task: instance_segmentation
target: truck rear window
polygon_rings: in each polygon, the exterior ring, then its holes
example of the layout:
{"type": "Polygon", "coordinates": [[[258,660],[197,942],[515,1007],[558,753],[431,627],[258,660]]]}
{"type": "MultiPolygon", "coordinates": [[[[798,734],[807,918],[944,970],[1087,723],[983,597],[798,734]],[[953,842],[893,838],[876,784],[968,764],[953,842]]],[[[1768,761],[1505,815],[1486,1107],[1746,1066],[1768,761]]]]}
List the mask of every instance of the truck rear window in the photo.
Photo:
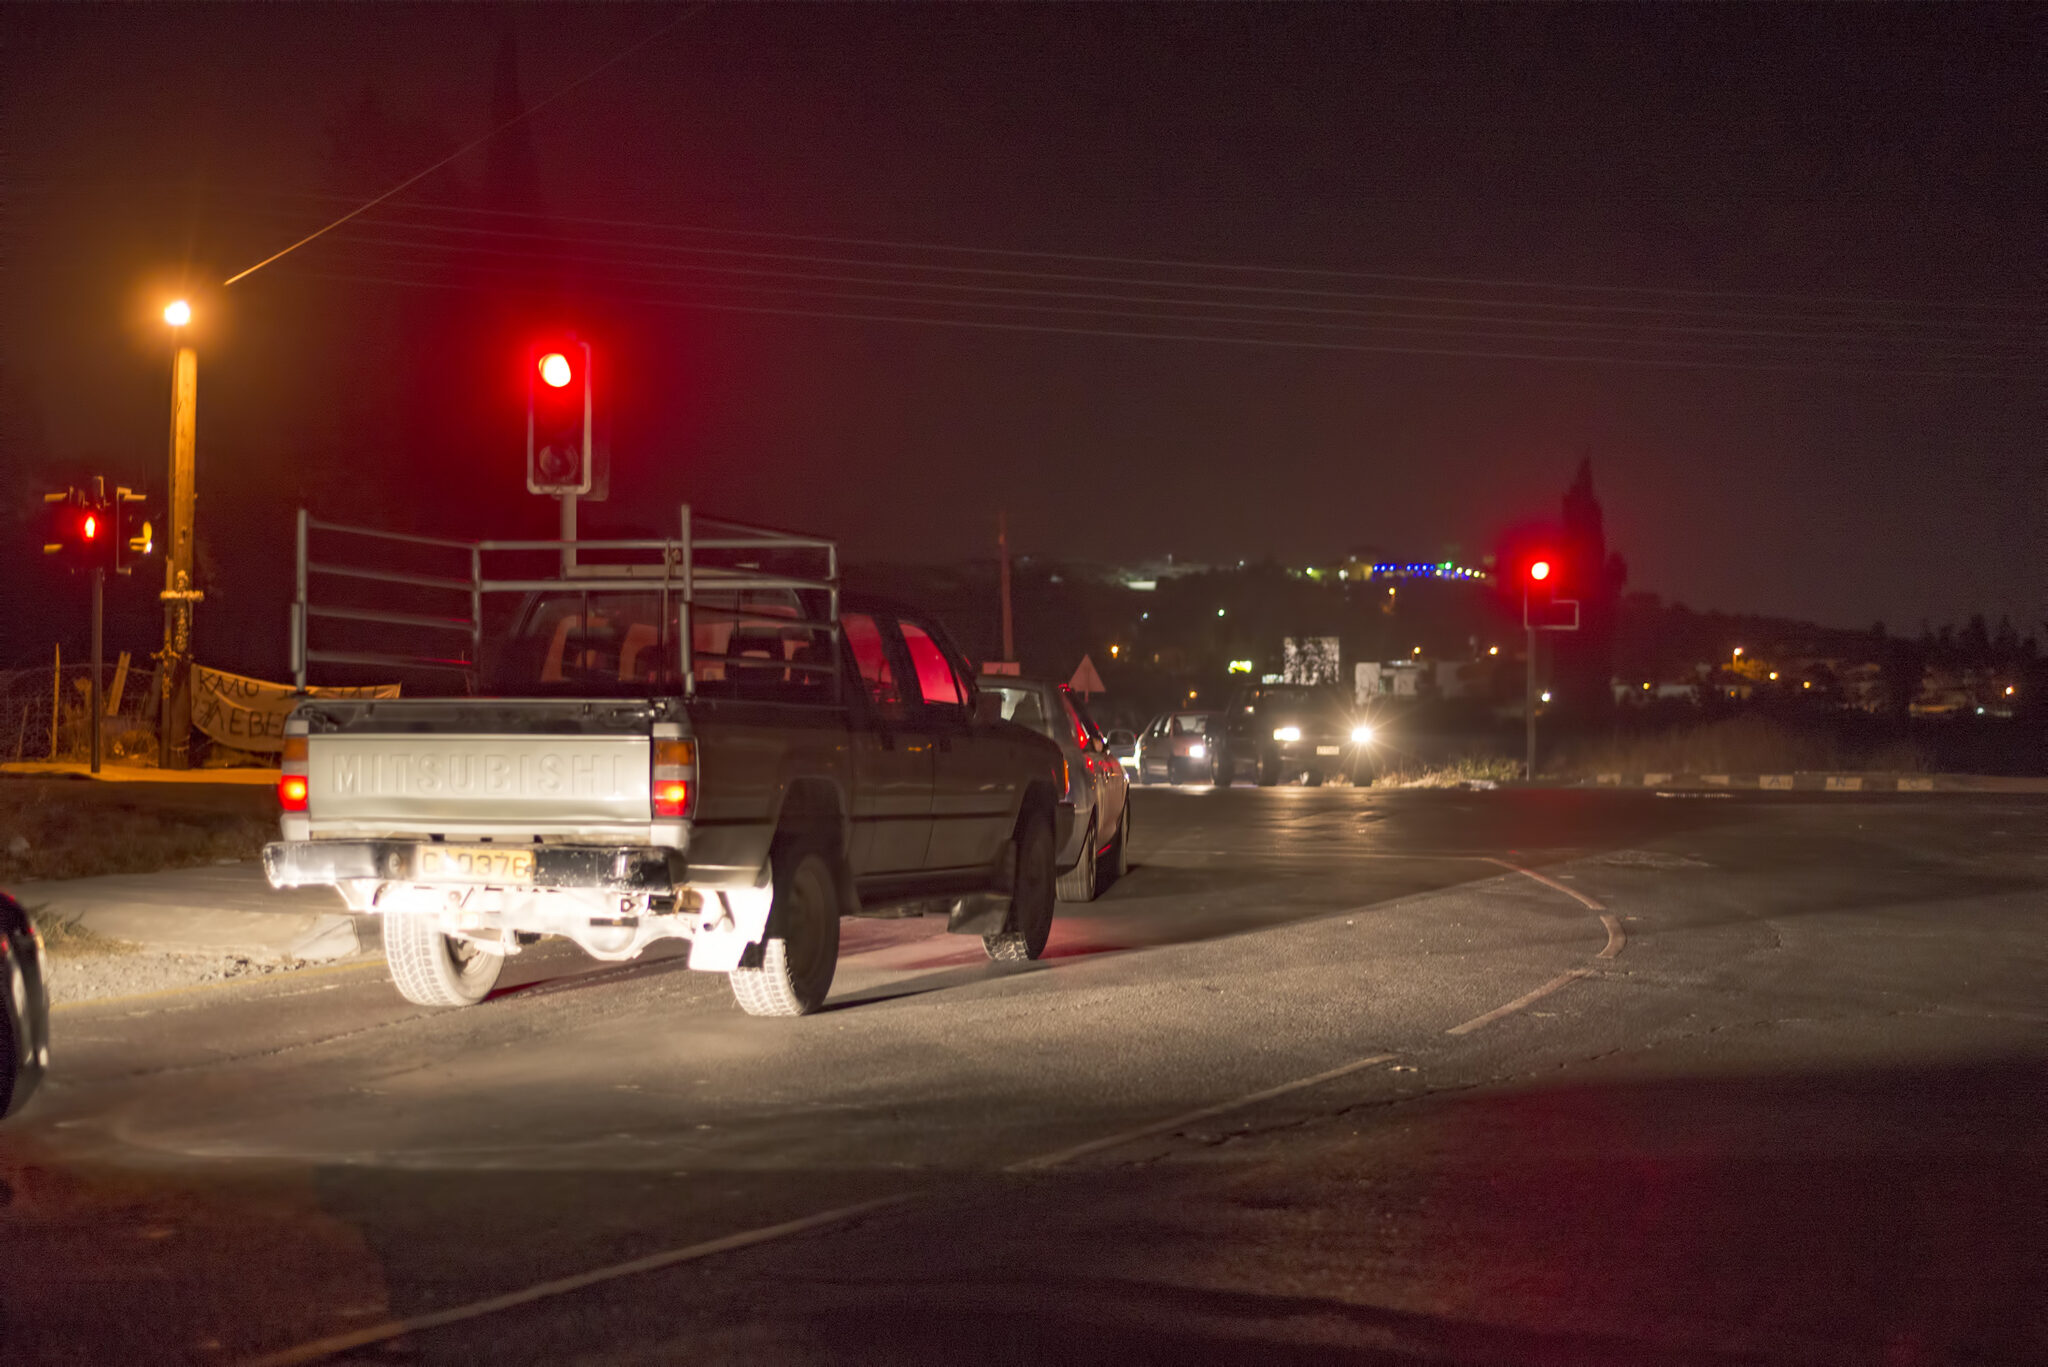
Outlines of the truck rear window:
{"type": "MultiPolygon", "coordinates": [[[[518,629],[502,644],[488,676],[491,691],[502,695],[639,697],[682,693],[682,604],[676,594],[564,591],[541,594],[531,601],[518,629]]],[[[690,614],[691,656],[699,696],[826,704],[835,700],[832,634],[792,591],[751,590],[698,595],[690,614]]]]}

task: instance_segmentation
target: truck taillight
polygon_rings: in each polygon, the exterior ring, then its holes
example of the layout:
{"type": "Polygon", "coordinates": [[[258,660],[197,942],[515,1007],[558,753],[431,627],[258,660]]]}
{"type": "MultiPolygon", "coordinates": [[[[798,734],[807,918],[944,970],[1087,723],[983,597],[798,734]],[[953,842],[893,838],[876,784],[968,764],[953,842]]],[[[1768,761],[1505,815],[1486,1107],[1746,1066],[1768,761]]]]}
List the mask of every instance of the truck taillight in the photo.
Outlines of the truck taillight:
{"type": "Polygon", "coordinates": [[[658,739],[654,741],[651,779],[652,811],[654,818],[670,820],[686,819],[692,814],[696,780],[694,744],[689,740],[658,739]]]}
{"type": "Polygon", "coordinates": [[[308,769],[308,737],[304,734],[287,734],[285,738],[277,790],[281,809],[287,813],[304,813],[308,811],[309,788],[308,769]]]}

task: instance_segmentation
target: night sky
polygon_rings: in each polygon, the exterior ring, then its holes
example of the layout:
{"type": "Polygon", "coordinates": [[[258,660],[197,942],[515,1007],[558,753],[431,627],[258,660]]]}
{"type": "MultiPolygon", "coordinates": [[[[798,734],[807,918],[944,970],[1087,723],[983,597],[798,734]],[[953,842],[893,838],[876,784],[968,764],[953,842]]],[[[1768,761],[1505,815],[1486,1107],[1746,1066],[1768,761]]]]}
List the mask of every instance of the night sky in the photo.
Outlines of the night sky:
{"type": "Polygon", "coordinates": [[[814,6],[266,7],[13,7],[0,70],[6,280],[0,462],[11,498],[54,469],[102,468],[160,486],[170,357],[161,303],[187,291],[200,311],[200,530],[230,577],[287,576],[286,533],[296,499],[425,527],[541,513],[523,491],[523,349],[537,322],[573,323],[598,340],[614,457],[613,520],[666,523],[673,502],[839,535],[854,558],[928,560],[987,554],[1000,507],[1021,549],[1092,559],[1326,559],[1363,544],[1405,555],[1482,554],[1505,526],[1554,512],[1580,456],[1588,456],[1631,586],[1695,606],[1909,630],[1981,611],[2038,632],[2048,607],[2048,316],[2042,8],[814,6]],[[514,35],[518,95],[531,106],[652,33],[655,40],[387,205],[227,289],[221,281],[494,126],[494,72],[514,35]]]}

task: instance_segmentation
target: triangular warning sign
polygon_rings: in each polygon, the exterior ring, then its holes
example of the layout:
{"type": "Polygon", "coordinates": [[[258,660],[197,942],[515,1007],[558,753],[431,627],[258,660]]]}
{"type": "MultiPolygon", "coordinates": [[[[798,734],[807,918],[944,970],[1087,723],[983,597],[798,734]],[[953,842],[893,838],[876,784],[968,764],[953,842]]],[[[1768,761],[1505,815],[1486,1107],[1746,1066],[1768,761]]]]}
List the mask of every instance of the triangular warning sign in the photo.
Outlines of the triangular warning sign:
{"type": "Polygon", "coordinates": [[[1080,692],[1087,696],[1097,693],[1104,693],[1106,689],[1090,657],[1085,654],[1068,685],[1072,690],[1080,692]]]}

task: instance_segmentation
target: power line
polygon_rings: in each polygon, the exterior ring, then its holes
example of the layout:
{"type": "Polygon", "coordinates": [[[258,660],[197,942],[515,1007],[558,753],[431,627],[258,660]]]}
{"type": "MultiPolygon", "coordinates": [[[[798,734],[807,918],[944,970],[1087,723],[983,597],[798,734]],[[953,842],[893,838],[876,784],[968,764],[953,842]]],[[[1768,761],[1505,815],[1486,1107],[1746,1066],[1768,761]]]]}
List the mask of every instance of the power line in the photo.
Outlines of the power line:
{"type": "MultiPolygon", "coordinates": [[[[1982,345],[1969,339],[1892,338],[1854,333],[1783,333],[1766,330],[1718,329],[1676,329],[1692,335],[1669,337],[1653,335],[1672,330],[1653,324],[1416,314],[1372,315],[1343,310],[1310,309],[1317,313],[1348,314],[1362,321],[1342,322],[1267,316],[1208,316],[1151,312],[1133,308],[1095,308],[1083,303],[1038,303],[999,299],[945,299],[896,291],[881,293],[744,282],[707,281],[711,288],[757,294],[776,294],[936,308],[1081,315],[1171,322],[1529,341],[1621,343],[1669,350],[1686,347],[1760,351],[1834,348],[1834,355],[1883,357],[1907,347],[1982,345]],[[1559,335],[1560,328],[1597,329],[1625,335],[1598,337],[1559,335]],[[1495,322],[1550,331],[1500,331],[1471,324],[1495,322]]],[[[1301,311],[1301,307],[1065,292],[1002,291],[1038,299],[1059,299],[1288,312],[1301,311]]],[[[679,266],[666,269],[713,274],[766,275],[813,284],[896,285],[903,283],[858,277],[679,266]]],[[[1928,351],[1927,358],[1964,362],[2027,362],[2027,352],[1928,351]]],[[[611,273],[596,278],[603,285],[675,287],[690,282],[611,273]]],[[[386,257],[382,263],[398,268],[441,269],[445,260],[386,257]]],[[[520,278],[513,266],[472,267],[514,281],[520,278]]],[[[912,284],[911,289],[945,288],[986,294],[991,287],[912,284]]]]}
{"type": "MultiPolygon", "coordinates": [[[[2048,331],[2048,324],[1996,321],[1876,318],[1845,314],[1784,313],[1663,306],[1485,298],[1476,296],[1323,290],[1298,287],[1176,281],[1155,278],[1054,272],[751,251],[743,249],[603,242],[590,245],[681,255],[706,255],[824,265],[1072,284],[1093,284],[1190,292],[1211,292],[1362,303],[1406,303],[1596,314],[1697,317],[1747,321],[1808,322],[1826,324],[1883,322],[1889,326],[1955,330],[2048,331]]],[[[539,243],[561,243],[563,238],[549,234],[378,221],[379,226],[431,233],[515,238],[539,243]]],[[[657,263],[585,253],[553,253],[558,258],[666,268],[657,263]]],[[[444,244],[404,239],[358,237],[361,241],[428,248],[444,244]]],[[[508,248],[465,247],[467,251],[513,254],[508,248]]],[[[1014,287],[959,285],[951,288],[984,288],[992,292],[1014,287]]],[[[906,282],[940,288],[939,282],[906,282]]]]}
{"type": "MultiPolygon", "coordinates": [[[[641,296],[595,296],[596,301],[670,308],[845,321],[911,324],[996,332],[1186,342],[1406,356],[1618,365],[1665,369],[1689,369],[1798,374],[1819,373],[1868,379],[1876,375],[1954,380],[2015,378],[2007,373],[1783,364],[1686,358],[1668,358],[1472,350],[1193,333],[1172,333],[920,316],[787,308],[641,296]]],[[[469,285],[445,280],[419,280],[325,272],[302,272],[298,278],[448,290],[467,289],[469,285]]]]}
{"type": "MultiPolygon", "coordinates": [[[[2039,302],[1914,300],[1895,297],[1823,295],[1668,286],[1641,286],[1381,272],[988,247],[875,238],[749,229],[714,228],[698,225],[551,214],[540,212],[414,202],[402,206],[408,210],[513,218],[671,233],[771,240],[1144,267],[1448,285],[1625,294],[1664,294],[1704,298],[1750,299],[1863,306],[2039,312],[2048,306],[2039,302]]],[[[309,198],[334,198],[308,193],[309,198]]]]}
{"type": "Polygon", "coordinates": [[[685,20],[707,8],[707,4],[699,4],[683,11],[662,27],[602,62],[596,67],[431,165],[301,239],[224,281],[223,288],[230,286],[398,194],[592,80],[597,76],[671,31],[685,20]]]}

